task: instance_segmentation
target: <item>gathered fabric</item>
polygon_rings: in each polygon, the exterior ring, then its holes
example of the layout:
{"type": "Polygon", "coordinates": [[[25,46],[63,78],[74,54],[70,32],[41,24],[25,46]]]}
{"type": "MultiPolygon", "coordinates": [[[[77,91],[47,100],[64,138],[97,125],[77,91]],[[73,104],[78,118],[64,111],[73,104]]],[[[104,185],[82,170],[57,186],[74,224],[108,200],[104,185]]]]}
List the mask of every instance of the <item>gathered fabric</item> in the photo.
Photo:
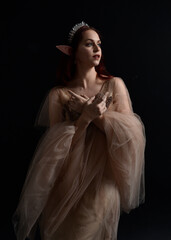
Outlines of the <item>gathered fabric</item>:
{"type": "Polygon", "coordinates": [[[35,240],[35,229],[39,224],[41,240],[116,240],[120,211],[124,211],[128,213],[133,209],[139,206],[145,199],[144,177],[144,165],[145,133],[143,124],[139,116],[134,113],[128,91],[122,79],[113,78],[105,81],[100,91],[101,95],[108,91],[113,100],[104,114],[102,122],[103,127],[103,131],[99,129],[93,121],[83,130],[73,145],[72,143],[74,136],[78,130],[74,123],[80,115],[70,111],[67,105],[70,95],[66,88],[60,87],[55,87],[51,89],[47,96],[36,121],[36,124],[49,127],[41,139],[39,143],[29,167],[25,182],[21,193],[19,203],[13,217],[14,228],[17,236],[17,240],[23,240],[27,237],[32,240],[35,240]]]}

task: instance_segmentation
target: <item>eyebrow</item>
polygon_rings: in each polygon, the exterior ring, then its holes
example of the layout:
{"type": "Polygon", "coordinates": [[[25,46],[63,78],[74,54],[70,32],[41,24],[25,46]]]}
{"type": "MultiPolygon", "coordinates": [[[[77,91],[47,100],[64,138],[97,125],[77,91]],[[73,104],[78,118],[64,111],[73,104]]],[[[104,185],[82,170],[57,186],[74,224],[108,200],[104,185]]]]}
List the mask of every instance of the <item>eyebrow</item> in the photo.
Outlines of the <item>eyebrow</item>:
{"type": "MultiPolygon", "coordinates": [[[[95,42],[95,40],[91,39],[85,39],[85,41],[89,41],[88,40],[95,42]]],[[[97,42],[101,42],[100,38],[98,41],[97,39],[97,42]]]]}

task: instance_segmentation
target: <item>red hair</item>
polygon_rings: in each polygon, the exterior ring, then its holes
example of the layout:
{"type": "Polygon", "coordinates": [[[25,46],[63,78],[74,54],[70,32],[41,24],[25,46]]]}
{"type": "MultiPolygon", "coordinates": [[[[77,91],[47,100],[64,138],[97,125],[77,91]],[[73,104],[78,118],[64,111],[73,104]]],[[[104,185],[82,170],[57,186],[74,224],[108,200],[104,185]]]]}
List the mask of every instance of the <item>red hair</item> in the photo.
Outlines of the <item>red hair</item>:
{"type": "MultiPolygon", "coordinates": [[[[99,36],[101,38],[99,31],[92,27],[88,26],[84,26],[80,28],[79,28],[74,35],[74,36],[70,45],[71,45],[72,49],[73,50],[71,55],[70,56],[63,54],[62,53],[58,68],[57,69],[57,80],[58,84],[62,85],[66,85],[69,81],[71,81],[75,73],[75,62],[74,64],[75,54],[79,44],[82,39],[82,33],[88,30],[92,30],[96,32],[99,36]]],[[[104,62],[104,58],[102,54],[102,56],[98,66],[95,67],[97,74],[100,78],[104,80],[111,79],[113,76],[107,71],[104,62]]]]}

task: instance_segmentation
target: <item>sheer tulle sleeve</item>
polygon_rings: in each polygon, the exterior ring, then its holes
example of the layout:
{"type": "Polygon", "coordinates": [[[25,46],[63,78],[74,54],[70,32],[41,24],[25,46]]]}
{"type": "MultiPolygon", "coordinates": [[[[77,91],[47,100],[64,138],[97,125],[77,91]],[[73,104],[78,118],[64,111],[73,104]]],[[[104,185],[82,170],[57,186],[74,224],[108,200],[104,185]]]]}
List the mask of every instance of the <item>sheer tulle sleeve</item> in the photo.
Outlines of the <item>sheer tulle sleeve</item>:
{"type": "Polygon", "coordinates": [[[121,78],[117,78],[112,82],[110,89],[113,89],[113,102],[104,116],[104,129],[106,134],[108,149],[110,163],[112,170],[113,176],[118,188],[120,194],[121,202],[121,206],[124,211],[128,212],[132,209],[136,207],[142,202],[144,201],[145,194],[144,185],[144,158],[145,140],[145,136],[144,127],[140,117],[133,113],[130,97],[126,87],[124,83],[121,78]]]}
{"type": "Polygon", "coordinates": [[[13,223],[15,232],[18,240],[23,240],[29,236],[29,239],[34,239],[34,227],[47,202],[49,195],[53,188],[56,180],[59,176],[68,156],[73,137],[75,133],[75,126],[71,122],[63,120],[62,114],[63,110],[60,97],[60,90],[57,88],[52,88],[49,92],[41,108],[41,110],[37,117],[36,124],[47,127],[50,126],[40,140],[29,167],[25,181],[22,190],[17,208],[13,216],[13,223]]]}
{"type": "Polygon", "coordinates": [[[52,127],[54,125],[59,122],[63,121],[63,115],[62,104],[60,96],[60,88],[54,87],[48,93],[40,108],[40,110],[36,119],[35,125],[38,126],[52,127]]]}

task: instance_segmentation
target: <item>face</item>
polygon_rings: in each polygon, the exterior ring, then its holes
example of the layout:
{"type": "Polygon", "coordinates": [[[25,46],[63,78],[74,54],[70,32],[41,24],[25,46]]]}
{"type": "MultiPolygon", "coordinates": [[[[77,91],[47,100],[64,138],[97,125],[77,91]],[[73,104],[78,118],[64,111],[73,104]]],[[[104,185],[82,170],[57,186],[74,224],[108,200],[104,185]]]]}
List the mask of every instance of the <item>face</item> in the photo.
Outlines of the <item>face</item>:
{"type": "Polygon", "coordinates": [[[93,30],[88,30],[82,33],[82,39],[78,46],[76,53],[76,58],[75,56],[76,64],[78,64],[85,65],[89,67],[94,67],[98,65],[100,61],[102,53],[100,45],[101,43],[101,41],[98,34],[93,30]]]}

